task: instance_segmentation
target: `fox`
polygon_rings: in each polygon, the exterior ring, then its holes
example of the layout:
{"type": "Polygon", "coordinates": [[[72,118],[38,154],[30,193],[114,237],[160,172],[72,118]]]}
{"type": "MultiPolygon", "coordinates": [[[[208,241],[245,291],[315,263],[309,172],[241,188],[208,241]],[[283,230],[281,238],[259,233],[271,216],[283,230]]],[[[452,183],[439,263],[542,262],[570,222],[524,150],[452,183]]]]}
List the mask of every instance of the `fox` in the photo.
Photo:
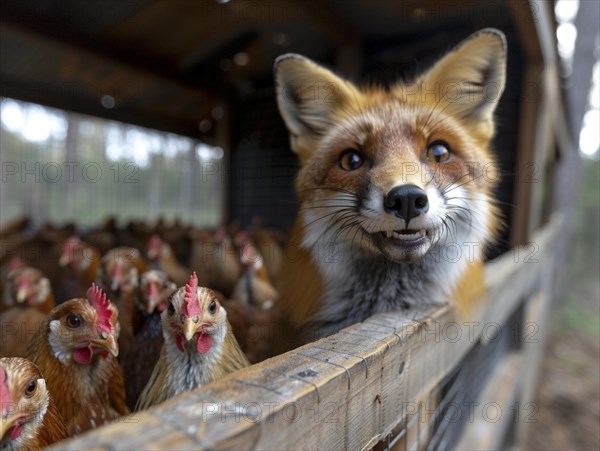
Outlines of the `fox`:
{"type": "Polygon", "coordinates": [[[400,81],[390,86],[373,85],[360,87],[306,57],[291,53],[280,56],[273,63],[278,108],[289,133],[290,146],[301,164],[294,186],[299,208],[288,245],[287,257],[281,272],[279,305],[285,330],[282,351],[334,333],[379,313],[452,303],[463,317],[468,317],[475,307],[459,295],[478,279],[481,285],[484,249],[497,238],[502,222],[494,195],[498,177],[487,173],[497,164],[490,145],[495,129],[494,113],[505,86],[507,44],[504,34],[499,30],[487,28],[476,32],[452,49],[412,82],[400,81]]]}

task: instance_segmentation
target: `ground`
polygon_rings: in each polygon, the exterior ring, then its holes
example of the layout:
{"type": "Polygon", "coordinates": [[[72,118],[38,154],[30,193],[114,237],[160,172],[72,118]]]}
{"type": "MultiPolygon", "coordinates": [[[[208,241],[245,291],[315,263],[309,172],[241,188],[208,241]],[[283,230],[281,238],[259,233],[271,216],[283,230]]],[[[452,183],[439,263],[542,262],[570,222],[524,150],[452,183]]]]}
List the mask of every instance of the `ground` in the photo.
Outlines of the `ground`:
{"type": "Polygon", "coordinates": [[[539,408],[535,416],[536,423],[530,425],[525,449],[546,450],[600,450],[600,397],[598,388],[600,384],[600,345],[598,339],[578,333],[565,333],[551,336],[547,344],[547,351],[542,368],[539,391],[536,403],[539,408]]]}

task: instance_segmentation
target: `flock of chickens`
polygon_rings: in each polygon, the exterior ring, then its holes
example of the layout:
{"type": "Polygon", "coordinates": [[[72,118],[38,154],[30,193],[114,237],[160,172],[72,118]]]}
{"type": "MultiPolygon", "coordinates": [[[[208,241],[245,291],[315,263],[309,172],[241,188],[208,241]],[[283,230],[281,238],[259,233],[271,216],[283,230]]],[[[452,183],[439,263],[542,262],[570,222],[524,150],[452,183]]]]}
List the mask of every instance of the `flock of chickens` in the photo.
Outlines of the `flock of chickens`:
{"type": "Polygon", "coordinates": [[[140,222],[131,222],[122,229],[111,219],[93,232],[79,232],[71,225],[58,228],[48,224],[32,234],[27,231],[27,219],[5,226],[1,234],[0,275],[0,399],[2,408],[1,449],[39,449],[138,410],[145,409],[273,355],[272,329],[277,321],[277,275],[283,259],[283,237],[276,232],[263,229],[257,222],[248,230],[234,224],[209,230],[159,222],[153,226],[140,222]]]}

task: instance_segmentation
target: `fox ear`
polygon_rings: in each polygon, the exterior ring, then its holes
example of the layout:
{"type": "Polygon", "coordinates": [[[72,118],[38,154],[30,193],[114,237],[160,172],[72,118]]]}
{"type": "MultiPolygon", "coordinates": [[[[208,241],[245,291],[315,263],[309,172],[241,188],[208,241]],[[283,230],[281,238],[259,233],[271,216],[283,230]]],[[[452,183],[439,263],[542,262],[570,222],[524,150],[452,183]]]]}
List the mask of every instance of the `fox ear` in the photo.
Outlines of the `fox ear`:
{"type": "Polygon", "coordinates": [[[506,56],[506,42],[504,34],[500,31],[492,28],[487,28],[473,34],[461,43],[439,61],[427,72],[416,81],[420,89],[420,97],[428,101],[431,93],[436,93],[437,97],[435,101],[445,108],[445,112],[455,115],[467,123],[484,138],[489,139],[493,134],[493,113],[502,94],[505,84],[506,56]]]}
{"type": "Polygon", "coordinates": [[[278,107],[289,131],[292,150],[300,155],[302,159],[312,152],[318,138],[330,127],[351,111],[354,106],[359,106],[361,94],[355,86],[307,58],[297,54],[290,54],[279,56],[274,63],[274,73],[276,85],[278,107]]]}

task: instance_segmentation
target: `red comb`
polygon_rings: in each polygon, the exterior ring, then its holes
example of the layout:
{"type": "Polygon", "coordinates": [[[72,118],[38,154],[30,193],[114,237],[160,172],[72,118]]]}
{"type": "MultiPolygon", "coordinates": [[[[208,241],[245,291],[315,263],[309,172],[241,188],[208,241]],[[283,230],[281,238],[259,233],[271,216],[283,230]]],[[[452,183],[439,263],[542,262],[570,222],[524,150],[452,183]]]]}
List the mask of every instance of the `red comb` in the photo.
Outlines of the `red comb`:
{"type": "Polygon", "coordinates": [[[97,324],[100,329],[109,332],[113,329],[110,321],[112,314],[110,307],[110,302],[107,298],[106,294],[97,286],[93,283],[91,287],[87,290],[86,297],[97,313],[97,324]]]}
{"type": "Polygon", "coordinates": [[[254,264],[258,262],[261,258],[255,246],[250,242],[246,242],[242,248],[241,263],[245,265],[254,266],[254,264]]]}
{"type": "Polygon", "coordinates": [[[74,252],[76,248],[81,242],[80,238],[76,236],[72,236],[64,242],[63,247],[62,256],[73,256],[74,252]]]}
{"type": "Polygon", "coordinates": [[[190,317],[195,316],[200,314],[199,304],[197,295],[198,281],[195,271],[190,277],[189,283],[185,286],[186,291],[184,299],[184,312],[183,312],[186,317],[190,317]]]}

